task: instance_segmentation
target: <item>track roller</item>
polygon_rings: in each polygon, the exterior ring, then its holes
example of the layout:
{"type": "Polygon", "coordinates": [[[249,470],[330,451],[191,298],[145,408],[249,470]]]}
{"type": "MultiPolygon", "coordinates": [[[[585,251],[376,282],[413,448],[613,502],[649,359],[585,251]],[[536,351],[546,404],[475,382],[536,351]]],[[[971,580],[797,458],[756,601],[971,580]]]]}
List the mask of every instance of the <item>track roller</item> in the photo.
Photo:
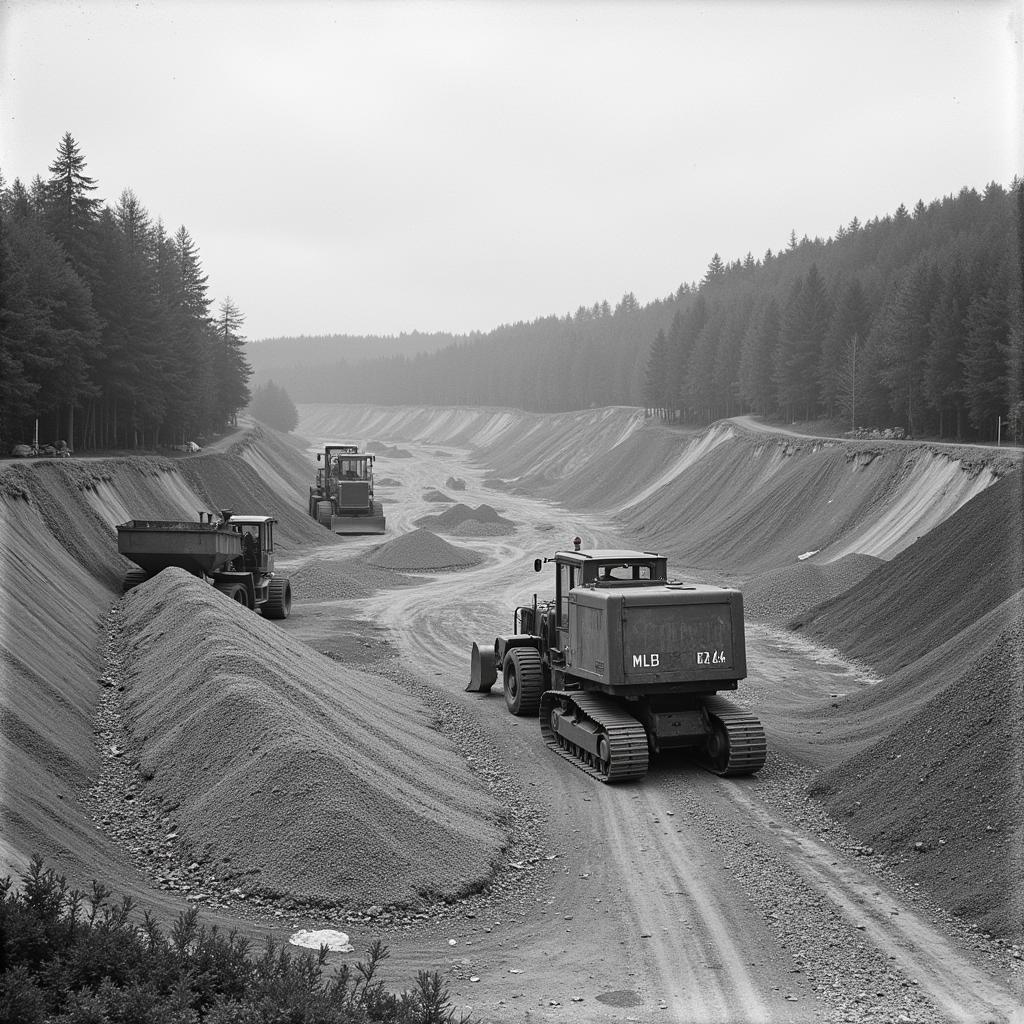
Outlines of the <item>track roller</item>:
{"type": "Polygon", "coordinates": [[[767,749],[766,739],[762,725],[756,716],[719,696],[715,695],[704,698],[703,703],[709,718],[711,730],[705,749],[695,758],[702,767],[720,776],[736,776],[754,774],[765,764],[767,749]]]}
{"type": "Polygon", "coordinates": [[[649,755],[646,733],[641,723],[623,711],[617,703],[602,695],[577,691],[548,691],[543,694],[540,704],[540,721],[542,736],[547,746],[588,774],[606,783],[642,778],[647,773],[649,755]]]}

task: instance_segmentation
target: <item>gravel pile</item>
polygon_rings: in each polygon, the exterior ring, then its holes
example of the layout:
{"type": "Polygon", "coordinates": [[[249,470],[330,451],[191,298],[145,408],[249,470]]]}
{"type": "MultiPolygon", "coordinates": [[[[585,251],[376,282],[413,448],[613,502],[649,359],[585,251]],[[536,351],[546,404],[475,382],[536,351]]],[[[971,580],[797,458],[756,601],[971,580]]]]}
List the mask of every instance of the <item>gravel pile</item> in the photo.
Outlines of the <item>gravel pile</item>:
{"type": "Polygon", "coordinates": [[[384,456],[389,459],[405,459],[414,457],[410,451],[378,441],[368,441],[365,450],[370,453],[380,456],[384,456]]]}
{"type": "Polygon", "coordinates": [[[467,520],[448,531],[452,536],[467,537],[488,537],[509,536],[515,533],[515,527],[512,523],[489,522],[480,522],[473,520],[467,520]]]}
{"type": "MultiPolygon", "coordinates": [[[[972,650],[965,673],[949,677],[935,694],[883,738],[819,777],[812,789],[837,819],[844,821],[866,847],[888,857],[907,877],[919,881],[948,909],[978,923],[985,932],[1024,942],[1024,895],[1019,884],[1024,872],[1024,767],[1021,762],[1021,739],[1024,734],[1022,691],[1024,684],[1024,600],[1019,594],[987,619],[996,634],[972,650]]],[[[899,716],[891,694],[885,716],[899,716]]],[[[860,702],[885,700],[887,694],[875,692],[860,702]]],[[[890,689],[899,676],[877,689],[890,689]]]]}
{"type": "Polygon", "coordinates": [[[767,571],[745,582],[743,586],[744,610],[751,618],[773,624],[782,624],[836,598],[858,583],[884,561],[870,555],[852,554],[834,562],[818,564],[806,561],[767,571]]]}
{"type": "Polygon", "coordinates": [[[414,580],[405,578],[391,570],[381,568],[359,561],[357,573],[351,570],[356,559],[349,559],[342,562],[329,562],[321,560],[307,563],[290,575],[293,592],[304,600],[309,602],[358,599],[369,596],[377,590],[415,584],[414,580]]]}
{"type": "Polygon", "coordinates": [[[454,500],[443,492],[435,488],[424,492],[423,497],[424,501],[435,503],[450,502],[454,500]]]}
{"type": "Polygon", "coordinates": [[[447,533],[456,533],[461,536],[492,536],[509,535],[515,532],[515,526],[511,521],[499,515],[491,505],[483,504],[474,509],[464,504],[459,503],[437,515],[422,517],[416,521],[418,526],[447,533]]]}
{"type": "Polygon", "coordinates": [[[368,564],[396,570],[433,570],[460,569],[474,566],[483,561],[482,555],[473,550],[451,544],[426,529],[417,529],[383,545],[372,553],[367,559],[368,564]]]}
{"type": "Polygon", "coordinates": [[[150,800],[162,808],[161,827],[189,853],[196,877],[210,875],[251,897],[269,900],[286,896],[300,904],[330,908],[408,905],[475,892],[488,881],[502,844],[496,809],[458,755],[437,740],[433,717],[418,699],[376,676],[335,665],[263,618],[225,600],[215,589],[180,570],[169,570],[125,595],[111,645],[110,682],[124,687],[121,715],[150,800]]]}
{"type": "Polygon", "coordinates": [[[1024,633],[1022,626],[1024,563],[1020,473],[1012,473],[980,494],[943,523],[807,620],[809,633],[885,674],[884,682],[837,702],[830,731],[837,736],[861,732],[856,753],[825,773],[816,788],[828,806],[867,845],[894,857],[908,876],[919,879],[942,903],[984,923],[993,933],[1024,941],[1024,904],[1021,897],[1024,789],[1021,760],[1024,633]]]}
{"type": "Polygon", "coordinates": [[[401,481],[392,477],[385,477],[381,478],[377,478],[375,482],[377,486],[386,487],[384,486],[394,487],[401,486],[401,481]]]}
{"type": "Polygon", "coordinates": [[[466,480],[459,478],[450,476],[446,479],[445,486],[450,490],[465,490],[466,486],[466,480]]]}

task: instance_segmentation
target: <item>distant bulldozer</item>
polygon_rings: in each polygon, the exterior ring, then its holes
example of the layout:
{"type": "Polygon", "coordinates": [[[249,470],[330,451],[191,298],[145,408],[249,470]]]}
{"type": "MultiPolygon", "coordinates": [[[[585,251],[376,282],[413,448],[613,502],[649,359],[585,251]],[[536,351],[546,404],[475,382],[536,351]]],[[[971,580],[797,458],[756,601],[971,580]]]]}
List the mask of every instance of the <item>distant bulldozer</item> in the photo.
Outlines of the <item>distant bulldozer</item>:
{"type": "Polygon", "coordinates": [[[382,534],[386,531],[382,504],[374,499],[373,466],[376,457],[371,454],[359,454],[357,445],[349,443],[329,443],[317,456],[317,462],[323,464],[316,470],[316,484],[310,487],[309,500],[309,514],[322,525],[338,534],[382,534]]]}

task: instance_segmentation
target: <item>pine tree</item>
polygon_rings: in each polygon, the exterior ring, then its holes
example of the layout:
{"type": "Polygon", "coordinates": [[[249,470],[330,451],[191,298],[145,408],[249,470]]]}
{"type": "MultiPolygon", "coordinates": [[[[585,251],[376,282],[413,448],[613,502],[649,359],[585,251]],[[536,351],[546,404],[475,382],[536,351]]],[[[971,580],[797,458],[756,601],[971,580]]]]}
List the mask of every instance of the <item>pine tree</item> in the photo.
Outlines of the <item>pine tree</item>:
{"type": "Polygon", "coordinates": [[[724,279],[727,270],[719,253],[715,252],[709,264],[703,280],[704,286],[713,285],[724,279]]]}
{"type": "Polygon", "coordinates": [[[254,390],[249,407],[250,412],[254,418],[283,433],[292,431],[298,423],[298,415],[295,406],[286,390],[270,380],[267,384],[254,390]]]}
{"type": "Polygon", "coordinates": [[[924,356],[923,379],[923,390],[926,401],[938,414],[938,430],[940,435],[945,435],[948,429],[947,416],[952,420],[957,438],[962,436],[962,415],[964,407],[963,372],[960,357],[965,331],[965,320],[967,309],[967,288],[962,264],[958,263],[953,265],[940,283],[939,291],[928,322],[928,349],[924,356]]]}
{"type": "Polygon", "coordinates": [[[993,285],[985,294],[971,303],[966,316],[967,344],[961,359],[965,371],[964,386],[970,422],[985,436],[994,438],[997,433],[996,422],[1006,408],[1007,381],[1006,376],[1009,333],[1008,306],[1004,290],[998,285],[993,285]]]}
{"type": "Polygon", "coordinates": [[[778,304],[774,297],[770,297],[761,310],[750,317],[741,346],[739,372],[739,395],[751,410],[762,416],[767,415],[773,404],[772,367],[773,356],[779,344],[780,316],[778,304]]]}
{"type": "Polygon", "coordinates": [[[928,326],[940,283],[934,266],[930,260],[918,260],[903,277],[884,317],[884,336],[882,381],[890,390],[890,403],[912,435],[919,433],[924,424],[925,407],[924,396],[924,366],[929,343],[928,326]]]}
{"type": "Polygon", "coordinates": [[[867,387],[869,379],[869,365],[864,346],[858,334],[854,333],[847,341],[842,357],[836,369],[835,382],[835,401],[838,408],[849,420],[851,430],[856,429],[859,414],[863,423],[863,410],[867,404],[866,399],[867,387]]]}
{"type": "Polygon", "coordinates": [[[73,137],[67,131],[59,144],[57,156],[49,166],[50,176],[45,187],[44,199],[47,223],[50,232],[63,247],[79,275],[90,285],[94,279],[93,257],[94,249],[94,232],[98,219],[101,200],[90,195],[97,187],[94,179],[85,174],[86,161],[73,137]]]}
{"type": "Polygon", "coordinates": [[[217,400],[217,414],[223,424],[237,425],[237,413],[249,403],[250,393],[247,383],[252,371],[244,356],[245,339],[240,333],[245,317],[228,296],[222,302],[214,324],[215,352],[213,363],[215,374],[215,392],[217,400]]]}
{"type": "Polygon", "coordinates": [[[649,351],[644,382],[644,400],[647,408],[656,412],[665,418],[668,410],[668,342],[664,329],[659,329],[649,351]]]}
{"type": "Polygon", "coordinates": [[[855,278],[846,284],[832,314],[822,347],[820,363],[818,369],[818,397],[827,417],[832,417],[836,405],[838,381],[840,369],[847,362],[847,352],[851,339],[855,336],[862,340],[867,338],[870,326],[870,312],[867,300],[859,278],[855,278]]]}

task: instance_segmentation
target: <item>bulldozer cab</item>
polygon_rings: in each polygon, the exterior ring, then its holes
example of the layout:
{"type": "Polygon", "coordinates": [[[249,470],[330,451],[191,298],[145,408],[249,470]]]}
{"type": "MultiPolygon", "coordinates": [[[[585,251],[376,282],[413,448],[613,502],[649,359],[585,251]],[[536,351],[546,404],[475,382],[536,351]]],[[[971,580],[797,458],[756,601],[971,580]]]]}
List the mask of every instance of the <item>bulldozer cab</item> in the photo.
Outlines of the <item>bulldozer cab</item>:
{"type": "Polygon", "coordinates": [[[371,479],[372,473],[372,464],[374,456],[370,455],[340,454],[332,458],[330,466],[331,474],[335,479],[367,481],[371,479]]]}
{"type": "MultiPolygon", "coordinates": [[[[554,646],[563,650],[568,638],[569,592],[577,587],[640,587],[666,583],[667,577],[667,558],[653,553],[610,549],[593,549],[568,552],[556,552],[554,559],[556,565],[554,646]]],[[[541,560],[537,560],[535,567],[539,571],[541,560]]]]}

